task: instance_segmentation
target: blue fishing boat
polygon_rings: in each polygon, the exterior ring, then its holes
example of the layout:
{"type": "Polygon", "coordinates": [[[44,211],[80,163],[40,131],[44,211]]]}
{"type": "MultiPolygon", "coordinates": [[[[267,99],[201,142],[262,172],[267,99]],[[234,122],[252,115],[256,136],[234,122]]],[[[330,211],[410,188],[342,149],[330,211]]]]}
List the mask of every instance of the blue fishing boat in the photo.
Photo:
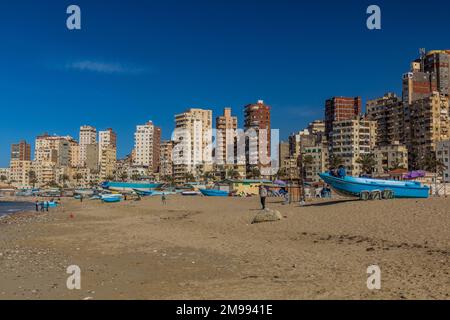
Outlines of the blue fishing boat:
{"type": "Polygon", "coordinates": [[[222,197],[227,197],[229,194],[229,192],[221,190],[215,189],[199,189],[200,192],[205,196],[222,197]]]}
{"type": "Polygon", "coordinates": [[[106,203],[112,203],[121,202],[122,200],[122,198],[120,197],[108,197],[106,198],[102,198],[102,201],[106,203]]]}
{"type": "Polygon", "coordinates": [[[134,189],[138,189],[142,191],[148,191],[154,189],[159,188],[164,184],[160,183],[139,183],[117,182],[112,182],[106,181],[101,184],[101,187],[105,189],[116,191],[133,191],[134,189]]]}
{"type": "Polygon", "coordinates": [[[328,184],[338,193],[347,196],[362,197],[365,195],[370,195],[377,192],[380,194],[387,194],[388,199],[392,197],[397,198],[428,198],[429,196],[430,188],[421,184],[421,183],[414,181],[403,181],[385,180],[366,178],[360,178],[349,176],[337,177],[327,173],[318,174],[324,182],[328,184]]]}

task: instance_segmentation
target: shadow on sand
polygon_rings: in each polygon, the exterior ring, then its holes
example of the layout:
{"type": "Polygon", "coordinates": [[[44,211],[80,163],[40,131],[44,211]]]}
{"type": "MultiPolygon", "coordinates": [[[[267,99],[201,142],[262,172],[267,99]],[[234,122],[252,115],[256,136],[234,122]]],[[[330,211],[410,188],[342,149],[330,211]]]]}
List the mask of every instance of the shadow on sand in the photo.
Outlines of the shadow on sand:
{"type": "Polygon", "coordinates": [[[359,199],[344,199],[340,200],[335,200],[323,202],[307,204],[299,207],[314,207],[329,206],[338,204],[343,203],[359,201],[359,199]]]}

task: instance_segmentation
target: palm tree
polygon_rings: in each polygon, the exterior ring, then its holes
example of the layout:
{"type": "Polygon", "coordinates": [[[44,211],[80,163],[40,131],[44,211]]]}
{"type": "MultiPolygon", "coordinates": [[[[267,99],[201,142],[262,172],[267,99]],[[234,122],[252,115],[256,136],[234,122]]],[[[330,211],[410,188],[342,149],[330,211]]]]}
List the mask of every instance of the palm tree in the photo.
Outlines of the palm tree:
{"type": "Polygon", "coordinates": [[[28,176],[29,180],[33,187],[34,189],[37,182],[38,182],[37,179],[36,172],[31,170],[31,171],[28,172],[28,176]]]}
{"type": "Polygon", "coordinates": [[[0,177],[0,181],[3,182],[4,182],[8,179],[7,178],[5,175],[1,175],[0,177]]]}
{"type": "Polygon", "coordinates": [[[131,178],[133,181],[137,181],[141,179],[141,175],[136,173],[132,175],[131,178]]]}
{"type": "Polygon", "coordinates": [[[420,167],[424,170],[426,171],[433,172],[441,174],[446,169],[446,165],[439,159],[437,159],[435,154],[433,153],[428,153],[428,154],[421,158],[419,162],[420,167]]]}
{"type": "Polygon", "coordinates": [[[287,174],[287,168],[285,167],[283,167],[279,169],[276,176],[277,176],[278,179],[285,178],[287,174]]]}
{"type": "Polygon", "coordinates": [[[125,172],[124,172],[120,174],[120,178],[122,181],[126,181],[128,178],[128,174],[125,172]]]}
{"type": "Polygon", "coordinates": [[[66,181],[70,180],[69,179],[69,176],[66,174],[62,174],[64,175],[61,175],[59,179],[63,186],[65,189],[67,186],[66,181]]]}
{"type": "Polygon", "coordinates": [[[227,178],[234,179],[238,179],[240,176],[238,171],[232,168],[230,169],[228,169],[226,173],[227,178]]]}
{"type": "Polygon", "coordinates": [[[195,182],[195,178],[193,174],[191,173],[185,173],[184,178],[186,182],[195,182]]]}
{"type": "Polygon", "coordinates": [[[79,181],[83,178],[83,175],[81,173],[77,173],[73,175],[73,179],[75,179],[77,184],[78,185],[79,185],[79,181]]]}
{"type": "Polygon", "coordinates": [[[374,155],[372,154],[362,154],[356,161],[357,163],[361,165],[362,171],[363,173],[368,174],[372,174],[373,172],[374,166],[376,165],[376,161],[374,155]]]}
{"type": "Polygon", "coordinates": [[[209,171],[208,171],[204,173],[203,176],[203,177],[206,181],[207,183],[210,180],[215,180],[215,176],[213,172],[209,171]]]}
{"type": "Polygon", "coordinates": [[[337,168],[342,165],[344,164],[344,162],[342,158],[338,156],[334,155],[331,155],[329,158],[329,167],[332,168],[337,168]]]}
{"type": "Polygon", "coordinates": [[[255,179],[259,179],[261,175],[260,169],[256,166],[253,166],[250,170],[248,174],[250,178],[255,179]]]}

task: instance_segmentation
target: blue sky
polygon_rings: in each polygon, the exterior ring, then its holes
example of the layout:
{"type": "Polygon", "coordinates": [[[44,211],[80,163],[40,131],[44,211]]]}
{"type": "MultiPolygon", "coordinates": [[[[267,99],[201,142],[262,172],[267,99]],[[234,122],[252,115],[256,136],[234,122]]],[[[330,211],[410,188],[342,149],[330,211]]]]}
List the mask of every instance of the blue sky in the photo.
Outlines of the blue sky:
{"type": "Polygon", "coordinates": [[[410,61],[416,57],[421,46],[430,49],[449,48],[450,25],[448,21],[450,2],[431,0],[420,6],[413,1],[333,1],[317,0],[310,4],[302,1],[270,0],[149,1],[139,0],[119,1],[115,0],[29,1],[2,1],[0,12],[0,37],[2,44],[0,52],[0,167],[8,165],[10,144],[24,138],[33,144],[35,136],[41,133],[78,136],[79,125],[90,124],[101,130],[111,127],[118,132],[119,156],[129,153],[133,144],[133,134],[136,125],[151,119],[163,129],[163,137],[168,139],[173,128],[174,115],[190,107],[211,108],[217,117],[225,106],[231,106],[242,124],[243,105],[262,99],[272,106],[272,127],[280,129],[282,137],[301,129],[309,122],[323,117],[324,100],[332,96],[362,96],[364,100],[392,91],[400,94],[402,73],[408,70],[410,61]],[[82,12],[82,31],[69,31],[66,27],[66,8],[71,4],[80,5],[82,12]],[[378,4],[382,10],[382,31],[371,31],[366,28],[366,8],[371,4],[378,4]]]}

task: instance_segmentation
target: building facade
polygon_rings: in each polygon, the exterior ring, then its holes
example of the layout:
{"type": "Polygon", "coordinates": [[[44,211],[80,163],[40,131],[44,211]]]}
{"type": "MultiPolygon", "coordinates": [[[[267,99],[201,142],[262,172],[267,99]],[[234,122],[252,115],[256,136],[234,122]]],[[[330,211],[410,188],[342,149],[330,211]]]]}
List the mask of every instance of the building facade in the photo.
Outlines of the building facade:
{"type": "Polygon", "coordinates": [[[151,174],[158,172],[160,164],[160,150],[161,132],[161,128],[154,125],[152,121],[150,121],[143,125],[138,125],[134,137],[135,137],[134,156],[133,162],[134,166],[144,167],[148,168],[148,173],[151,174]]]}
{"type": "Polygon", "coordinates": [[[174,146],[173,157],[174,167],[173,165],[174,177],[177,182],[182,182],[186,180],[187,175],[191,174],[196,177],[200,177],[202,173],[212,170],[212,111],[192,108],[185,112],[175,116],[175,130],[173,136],[174,146]]]}
{"type": "MultiPolygon", "coordinates": [[[[86,126],[86,125],[80,127],[79,138],[79,157],[78,166],[83,168],[86,164],[87,158],[87,151],[88,145],[93,145],[97,144],[97,133],[96,128],[95,128],[91,126],[86,126]]],[[[98,154],[97,157],[98,159],[98,154]]]]}
{"type": "Polygon", "coordinates": [[[16,144],[12,144],[11,149],[11,154],[10,159],[13,160],[26,161],[30,161],[31,159],[31,146],[24,140],[23,140],[16,144]]]}
{"type": "Polygon", "coordinates": [[[325,101],[325,134],[329,142],[333,131],[333,126],[335,121],[349,120],[353,120],[357,119],[361,112],[361,97],[333,97],[325,101]]]}
{"type": "Polygon", "coordinates": [[[443,171],[443,179],[445,183],[449,183],[450,181],[450,140],[445,140],[447,141],[441,141],[437,143],[437,147],[436,156],[437,160],[441,161],[445,167],[443,171]]]}
{"type": "Polygon", "coordinates": [[[449,104],[449,98],[446,96],[435,91],[431,96],[414,101],[410,108],[411,135],[410,158],[410,164],[414,169],[418,169],[421,165],[421,160],[425,158],[428,154],[436,152],[436,146],[438,142],[450,139],[449,104]]]}
{"type": "Polygon", "coordinates": [[[269,175],[272,173],[266,169],[270,169],[271,161],[271,107],[265,104],[263,100],[258,100],[257,103],[249,104],[244,107],[244,127],[246,134],[246,144],[245,148],[246,156],[246,162],[248,170],[257,165],[263,176],[269,175]]]}
{"type": "Polygon", "coordinates": [[[343,164],[347,169],[349,175],[356,176],[360,175],[362,173],[361,166],[357,161],[363,154],[371,154],[376,144],[376,122],[359,118],[358,120],[346,120],[334,122],[331,136],[332,140],[331,147],[331,154],[343,160],[343,164]]]}
{"type": "Polygon", "coordinates": [[[374,155],[376,163],[374,170],[374,175],[380,177],[388,173],[388,171],[399,169],[408,169],[408,151],[407,147],[399,142],[394,142],[393,144],[387,145],[379,145],[374,148],[374,155]]]}

